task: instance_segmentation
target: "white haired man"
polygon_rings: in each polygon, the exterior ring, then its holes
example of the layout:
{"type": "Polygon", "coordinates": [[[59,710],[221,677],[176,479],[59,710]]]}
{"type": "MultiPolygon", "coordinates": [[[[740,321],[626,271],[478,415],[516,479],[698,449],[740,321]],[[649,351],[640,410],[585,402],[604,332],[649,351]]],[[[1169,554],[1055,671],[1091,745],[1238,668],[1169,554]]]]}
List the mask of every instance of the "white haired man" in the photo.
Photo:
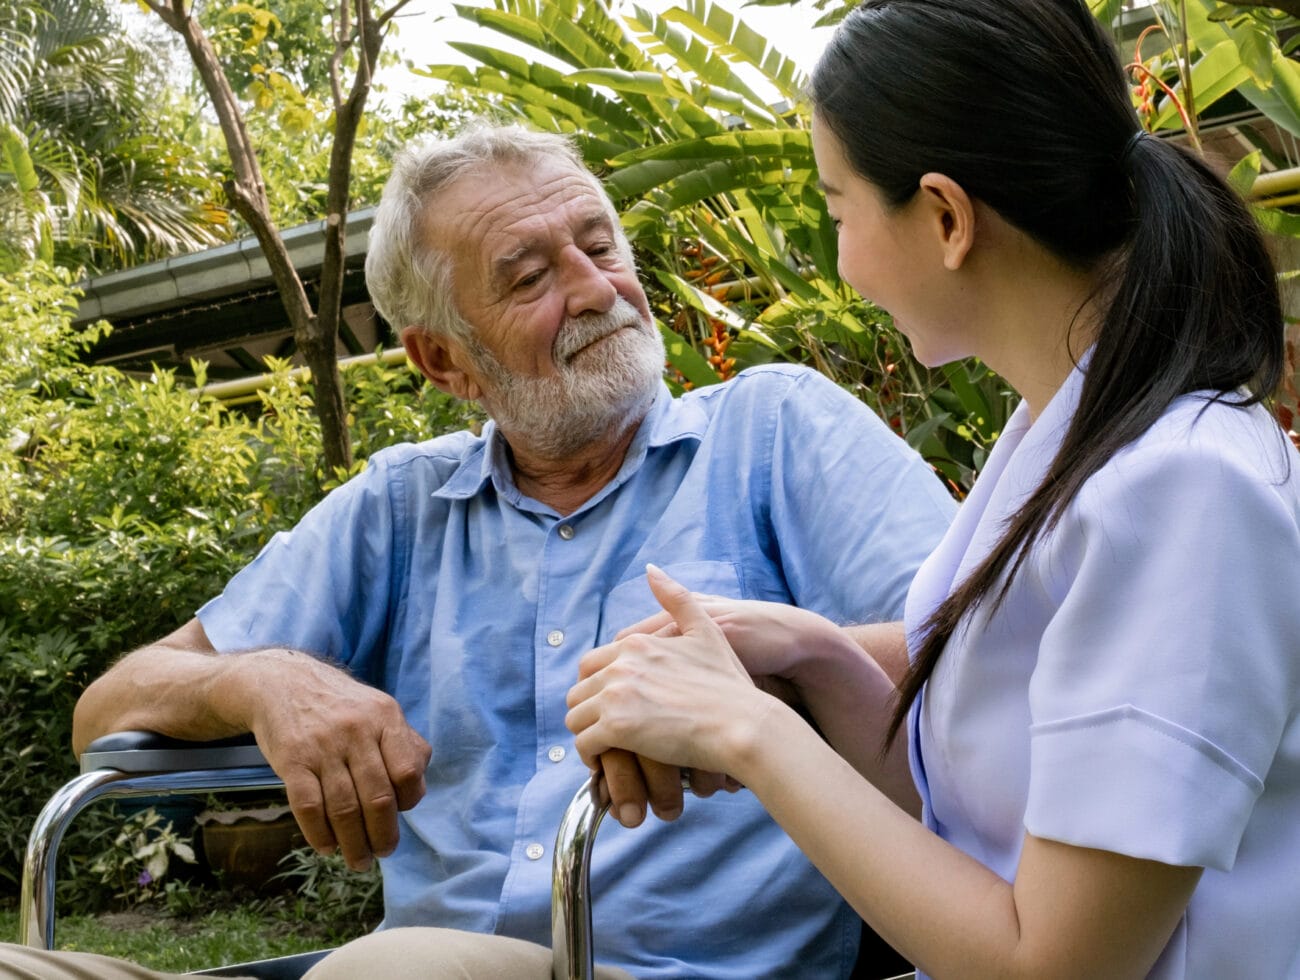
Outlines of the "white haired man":
{"type": "MultiPolygon", "coordinates": [[[[657,610],[643,574],[651,561],[696,591],[798,604],[845,623],[896,620],[912,574],[943,533],[954,507],[926,465],[861,404],[812,371],[787,365],[751,369],[725,384],[672,399],[662,380],[663,348],[614,208],[569,142],[557,136],[484,124],[399,156],[372,228],[366,274],[376,307],[399,332],[412,362],[438,389],[481,403],[492,419],[479,437],[466,432],[385,450],[260,555],[176,633],[123,659],[87,690],[76,710],[76,748],[109,731],[144,728],[201,740],[251,730],[281,777],[307,840],[322,850],[338,847],[354,868],[382,856],[386,915],[382,931],[326,959],[311,976],[356,976],[357,963],[382,963],[385,977],[434,976],[450,945],[473,947],[447,976],[549,976],[550,848],[563,807],[587,775],[563,721],[579,655],[657,610]],[[464,941],[431,925],[477,934],[464,941]]],[[[848,977],[861,923],[747,793],[691,803],[677,822],[648,821],[635,801],[596,840],[593,877],[598,957],[641,978],[848,977]]],[[[604,763],[614,801],[646,799],[664,816],[682,808],[677,771],[618,756],[604,763]]]]}

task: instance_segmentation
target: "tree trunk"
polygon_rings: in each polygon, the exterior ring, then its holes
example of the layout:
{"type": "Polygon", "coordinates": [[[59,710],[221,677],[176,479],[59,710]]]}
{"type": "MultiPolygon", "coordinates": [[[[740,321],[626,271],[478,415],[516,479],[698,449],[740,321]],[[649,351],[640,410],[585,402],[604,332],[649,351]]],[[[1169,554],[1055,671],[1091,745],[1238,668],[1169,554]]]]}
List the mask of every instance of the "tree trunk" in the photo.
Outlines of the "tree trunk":
{"type": "Polygon", "coordinates": [[[311,372],[315,390],[314,406],[321,428],[323,455],[328,472],[351,469],[352,459],[346,405],[335,351],[340,324],[345,251],[345,231],[352,150],[371,80],[371,67],[377,58],[387,20],[410,0],[401,0],[379,19],[372,17],[368,0],[339,0],[339,28],[336,34],[336,64],[350,45],[361,40],[360,65],[349,99],[343,104],[335,84],[336,127],[331,159],[319,312],[313,308],[271,215],[257,155],[249,140],[240,109],[222,67],[206,35],[186,7],[186,0],[144,0],[185,42],[192,61],[213,103],[224,137],[235,176],[223,184],[231,205],[253,230],[269,266],[298,347],[311,372]],[[357,31],[351,32],[348,15],[353,1],[357,8],[357,31]]]}

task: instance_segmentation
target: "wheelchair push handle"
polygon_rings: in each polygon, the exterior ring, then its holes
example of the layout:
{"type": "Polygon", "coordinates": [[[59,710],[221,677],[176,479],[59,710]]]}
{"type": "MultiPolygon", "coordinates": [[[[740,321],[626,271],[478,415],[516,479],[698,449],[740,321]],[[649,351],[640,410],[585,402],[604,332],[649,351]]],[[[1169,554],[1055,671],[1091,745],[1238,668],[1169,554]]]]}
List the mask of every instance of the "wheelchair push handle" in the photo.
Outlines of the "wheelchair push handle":
{"type": "Polygon", "coordinates": [[[590,886],[590,864],[593,841],[599,825],[609,808],[609,802],[600,802],[597,776],[591,776],[578,790],[562,816],[554,848],[552,880],[552,920],[553,980],[591,980],[594,973],[594,957],[590,886]]]}

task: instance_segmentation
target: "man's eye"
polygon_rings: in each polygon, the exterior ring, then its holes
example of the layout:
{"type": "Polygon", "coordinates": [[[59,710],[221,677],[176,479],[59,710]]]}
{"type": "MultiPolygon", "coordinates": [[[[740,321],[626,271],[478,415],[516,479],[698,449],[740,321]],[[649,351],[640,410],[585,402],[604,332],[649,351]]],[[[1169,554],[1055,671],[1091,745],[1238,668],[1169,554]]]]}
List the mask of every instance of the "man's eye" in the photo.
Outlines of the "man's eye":
{"type": "Polygon", "coordinates": [[[544,273],[541,269],[521,277],[515,284],[515,289],[525,289],[535,284],[540,281],[544,273]]]}

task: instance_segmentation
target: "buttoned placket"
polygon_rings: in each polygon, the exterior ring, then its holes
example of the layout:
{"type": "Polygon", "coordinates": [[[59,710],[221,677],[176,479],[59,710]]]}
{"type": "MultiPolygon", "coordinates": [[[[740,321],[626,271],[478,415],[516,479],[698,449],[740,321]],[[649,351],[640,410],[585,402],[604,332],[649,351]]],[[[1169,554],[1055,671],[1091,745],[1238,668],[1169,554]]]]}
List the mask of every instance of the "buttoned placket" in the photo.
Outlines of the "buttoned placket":
{"type": "Polygon", "coordinates": [[[501,911],[502,921],[508,921],[513,912],[508,899],[517,886],[520,894],[536,894],[539,886],[549,892],[550,862],[556,830],[550,815],[563,806],[581,784],[585,773],[572,749],[572,735],[564,725],[565,695],[576,677],[578,657],[595,642],[598,619],[598,596],[577,604],[573,600],[578,584],[588,570],[591,554],[575,519],[560,518],[548,529],[538,567],[537,614],[534,648],[536,735],[536,773],[521,793],[512,861],[501,911]]]}

